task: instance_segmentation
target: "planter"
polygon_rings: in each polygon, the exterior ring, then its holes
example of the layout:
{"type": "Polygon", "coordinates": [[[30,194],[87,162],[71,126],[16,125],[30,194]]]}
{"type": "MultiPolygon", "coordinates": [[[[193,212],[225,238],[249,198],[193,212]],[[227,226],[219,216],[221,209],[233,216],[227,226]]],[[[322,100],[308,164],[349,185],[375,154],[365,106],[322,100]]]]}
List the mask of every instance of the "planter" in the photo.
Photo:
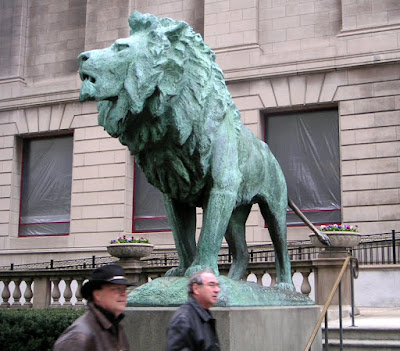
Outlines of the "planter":
{"type": "Polygon", "coordinates": [[[344,257],[350,254],[348,250],[356,246],[360,243],[362,235],[356,232],[340,231],[324,231],[323,233],[327,235],[331,242],[331,246],[325,246],[320,242],[315,234],[309,235],[310,240],[313,245],[317,247],[321,247],[324,249],[319,253],[318,258],[337,258],[344,257]]]}
{"type": "MultiPolygon", "coordinates": [[[[361,238],[361,234],[355,232],[341,231],[324,231],[323,233],[329,237],[331,244],[330,248],[351,248],[357,246],[360,242],[361,238]]],[[[311,242],[315,246],[320,247],[329,248],[320,242],[315,234],[311,234],[309,237],[311,242]]]]}
{"type": "Polygon", "coordinates": [[[110,255],[119,258],[121,262],[134,261],[139,261],[141,258],[149,256],[153,250],[154,245],[150,244],[140,243],[123,243],[121,244],[112,244],[107,246],[107,250],[110,255]]]}

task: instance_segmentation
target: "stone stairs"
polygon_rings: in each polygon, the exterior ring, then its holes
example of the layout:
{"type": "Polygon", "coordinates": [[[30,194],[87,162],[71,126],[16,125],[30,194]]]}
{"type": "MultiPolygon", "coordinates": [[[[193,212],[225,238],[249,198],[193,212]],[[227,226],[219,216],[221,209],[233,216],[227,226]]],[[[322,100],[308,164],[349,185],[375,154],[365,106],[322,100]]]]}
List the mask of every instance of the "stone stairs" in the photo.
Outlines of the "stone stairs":
{"type": "MultiPolygon", "coordinates": [[[[351,327],[351,317],[343,318],[343,350],[348,351],[369,351],[374,350],[385,351],[400,350],[400,308],[374,308],[360,309],[360,315],[356,316],[355,321],[355,327],[351,327]]],[[[339,322],[338,320],[329,321],[328,350],[333,351],[340,350],[340,345],[339,322]]],[[[323,345],[326,340],[323,333],[323,345]]]]}

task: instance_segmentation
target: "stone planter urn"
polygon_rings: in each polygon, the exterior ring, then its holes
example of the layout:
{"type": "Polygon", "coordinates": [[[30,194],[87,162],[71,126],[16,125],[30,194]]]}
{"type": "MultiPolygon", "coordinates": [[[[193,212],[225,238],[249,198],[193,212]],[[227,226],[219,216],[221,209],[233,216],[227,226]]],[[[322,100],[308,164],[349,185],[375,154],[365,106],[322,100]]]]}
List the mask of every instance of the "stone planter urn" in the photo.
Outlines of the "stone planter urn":
{"type": "Polygon", "coordinates": [[[323,233],[329,237],[332,246],[325,246],[320,242],[315,234],[309,235],[310,240],[313,245],[317,247],[322,247],[324,248],[319,255],[319,257],[336,257],[343,256],[348,254],[348,249],[355,247],[360,243],[362,235],[360,233],[348,231],[324,231],[323,233]]]}
{"type": "Polygon", "coordinates": [[[153,250],[154,246],[153,244],[143,243],[117,243],[115,244],[111,244],[107,246],[107,250],[110,255],[119,258],[119,263],[123,265],[140,264],[140,259],[149,256],[153,250]]]}

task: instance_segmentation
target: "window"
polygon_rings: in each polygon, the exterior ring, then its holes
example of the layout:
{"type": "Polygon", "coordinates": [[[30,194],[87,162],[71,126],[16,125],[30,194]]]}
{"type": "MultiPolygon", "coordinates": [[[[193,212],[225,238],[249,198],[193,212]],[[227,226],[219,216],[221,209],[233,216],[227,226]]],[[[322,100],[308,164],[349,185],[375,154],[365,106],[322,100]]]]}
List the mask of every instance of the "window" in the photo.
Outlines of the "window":
{"type": "Polygon", "coordinates": [[[161,231],[170,230],[163,201],[162,193],[156,188],[147,182],[145,175],[135,163],[134,180],[134,187],[133,232],[161,231]]]}
{"type": "Polygon", "coordinates": [[[61,137],[57,137],[38,139],[23,139],[23,157],[20,225],[19,235],[24,237],[29,236],[52,235],[61,235],[69,234],[70,228],[70,213],[71,193],[73,136],[65,136],[61,137]]]}
{"type": "MultiPolygon", "coordinates": [[[[266,138],[268,145],[280,164],[285,176],[288,187],[288,195],[314,224],[341,222],[340,175],[338,114],[336,109],[290,113],[270,114],[266,116],[266,138]]],[[[287,220],[289,225],[299,225],[304,224],[293,212],[289,210],[287,220]]]]}

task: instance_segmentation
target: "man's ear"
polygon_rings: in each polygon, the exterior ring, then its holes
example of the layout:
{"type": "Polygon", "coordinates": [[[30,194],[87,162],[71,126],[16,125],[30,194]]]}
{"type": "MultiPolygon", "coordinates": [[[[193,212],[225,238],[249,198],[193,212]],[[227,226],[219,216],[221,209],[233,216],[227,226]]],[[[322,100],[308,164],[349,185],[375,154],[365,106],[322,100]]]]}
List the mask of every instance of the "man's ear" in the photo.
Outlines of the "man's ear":
{"type": "Polygon", "coordinates": [[[92,292],[93,302],[95,302],[96,304],[97,300],[98,302],[100,290],[98,289],[97,289],[92,292]]]}
{"type": "Polygon", "coordinates": [[[194,283],[192,288],[193,290],[193,295],[198,295],[199,293],[199,291],[200,285],[196,283],[194,283]]]}

